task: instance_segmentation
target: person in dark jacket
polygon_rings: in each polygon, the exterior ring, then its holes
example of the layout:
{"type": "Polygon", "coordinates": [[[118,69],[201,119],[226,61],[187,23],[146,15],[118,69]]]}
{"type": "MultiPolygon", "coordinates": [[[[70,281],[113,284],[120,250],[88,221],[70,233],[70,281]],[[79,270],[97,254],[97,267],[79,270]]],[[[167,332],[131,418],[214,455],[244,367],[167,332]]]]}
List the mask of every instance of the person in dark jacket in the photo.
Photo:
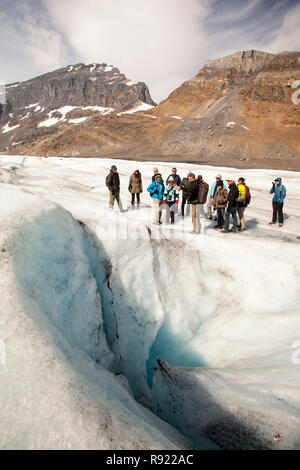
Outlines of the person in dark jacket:
{"type": "Polygon", "coordinates": [[[132,196],[131,204],[134,205],[135,203],[135,194],[136,196],[138,206],[140,203],[140,195],[143,191],[142,178],[140,171],[138,169],[130,176],[128,189],[132,196]]]}
{"type": "Polygon", "coordinates": [[[228,200],[228,194],[227,189],[223,187],[223,182],[219,182],[217,186],[217,189],[215,193],[214,200],[214,206],[217,210],[217,220],[218,220],[217,224],[214,228],[224,228],[224,220],[225,210],[228,200]]]}
{"type": "Polygon", "coordinates": [[[166,181],[166,183],[168,186],[169,178],[172,177],[174,181],[176,186],[180,186],[181,184],[181,179],[179,175],[177,174],[177,170],[178,169],[174,168],[173,167],[172,172],[168,177],[166,181]]]}
{"type": "Polygon", "coordinates": [[[108,187],[109,191],[109,207],[112,209],[114,206],[115,199],[116,200],[118,204],[120,209],[121,209],[120,200],[120,182],[119,175],[117,171],[117,167],[113,164],[111,167],[110,173],[107,175],[106,180],[106,186],[108,187]]]}
{"type": "Polygon", "coordinates": [[[161,178],[161,182],[164,183],[161,173],[159,173],[158,168],[154,167],[153,169],[153,173],[154,173],[152,177],[152,182],[154,182],[155,181],[157,176],[159,175],[161,178]]]}
{"type": "Polygon", "coordinates": [[[190,195],[188,200],[188,204],[190,204],[192,208],[192,217],[193,229],[192,233],[200,233],[201,224],[200,223],[200,208],[198,203],[199,191],[199,185],[194,173],[189,173],[188,175],[188,179],[191,185],[191,190],[190,195]]]}
{"type": "MultiPolygon", "coordinates": [[[[185,206],[188,201],[191,191],[191,184],[188,178],[189,177],[184,177],[180,186],[180,190],[182,191],[181,213],[182,217],[184,217],[185,210],[185,206]]],[[[188,204],[187,207],[186,215],[189,215],[189,210],[190,206],[188,204]]]]}
{"type": "Polygon", "coordinates": [[[223,233],[228,233],[229,231],[233,232],[237,232],[237,200],[239,196],[239,192],[237,186],[234,181],[233,178],[230,178],[226,180],[228,183],[229,190],[228,197],[228,203],[227,208],[225,214],[225,220],[224,229],[220,231],[223,233]],[[233,226],[231,230],[229,230],[229,219],[231,215],[233,219],[233,226]]]}
{"type": "Polygon", "coordinates": [[[214,197],[217,189],[217,185],[220,183],[222,183],[224,188],[227,189],[226,185],[223,183],[221,174],[217,174],[215,178],[215,182],[211,185],[208,196],[207,209],[207,214],[206,219],[211,220],[213,219],[213,211],[212,210],[214,206],[214,197]]]}
{"type": "Polygon", "coordinates": [[[268,223],[271,225],[276,223],[277,221],[277,216],[280,228],[283,224],[283,206],[284,200],[286,196],[286,189],[284,185],[282,185],[282,178],[278,177],[279,178],[276,178],[272,184],[272,187],[270,191],[270,194],[274,194],[272,201],[273,210],[273,214],[272,221],[268,223]]]}
{"type": "Polygon", "coordinates": [[[203,175],[198,175],[197,181],[198,185],[198,202],[200,215],[205,218],[204,205],[207,200],[209,190],[209,186],[204,180],[202,176],[203,175]]]}

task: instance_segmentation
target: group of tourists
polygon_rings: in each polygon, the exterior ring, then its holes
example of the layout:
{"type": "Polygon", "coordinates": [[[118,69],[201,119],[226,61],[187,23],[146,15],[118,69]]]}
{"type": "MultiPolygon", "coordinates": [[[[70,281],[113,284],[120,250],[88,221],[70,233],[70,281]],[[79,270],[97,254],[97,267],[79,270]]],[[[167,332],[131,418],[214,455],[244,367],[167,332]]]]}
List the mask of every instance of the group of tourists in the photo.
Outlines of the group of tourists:
{"type": "MultiPolygon", "coordinates": [[[[173,168],[165,183],[158,168],[154,168],[151,184],[146,188],[152,199],[154,214],[153,224],[162,224],[162,214],[164,207],[166,213],[165,224],[175,224],[175,215],[179,214],[183,218],[191,213],[193,228],[192,233],[200,233],[201,225],[200,218],[217,221],[215,228],[220,229],[222,233],[235,232],[239,231],[243,232],[246,228],[245,217],[245,211],[251,200],[250,190],[244,177],[240,177],[235,183],[234,178],[228,178],[224,181],[221,174],[217,174],[210,188],[201,175],[196,176],[191,172],[182,179],[177,173],[177,169],[173,168]],[[178,209],[180,191],[182,193],[180,213],[178,209]],[[230,217],[233,221],[230,229],[230,217]],[[206,212],[203,206],[206,205],[206,212]]],[[[272,184],[270,192],[273,196],[273,216],[270,225],[275,224],[278,220],[280,228],[283,224],[283,205],[286,195],[286,191],[281,178],[276,178],[272,184]]],[[[109,190],[109,207],[113,209],[115,200],[123,212],[120,199],[120,181],[116,166],[112,165],[110,172],[106,179],[106,184],[109,190]]],[[[143,191],[142,178],[141,172],[137,168],[129,179],[128,189],[131,194],[131,205],[140,205],[140,195],[143,191]]]]}

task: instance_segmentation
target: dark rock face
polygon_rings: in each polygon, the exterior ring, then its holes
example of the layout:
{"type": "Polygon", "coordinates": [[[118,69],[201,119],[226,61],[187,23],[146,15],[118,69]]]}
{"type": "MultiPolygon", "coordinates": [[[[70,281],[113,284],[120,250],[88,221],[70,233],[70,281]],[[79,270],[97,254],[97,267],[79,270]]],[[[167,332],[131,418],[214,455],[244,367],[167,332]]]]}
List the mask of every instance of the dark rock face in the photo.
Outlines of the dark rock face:
{"type": "Polygon", "coordinates": [[[40,107],[39,112],[43,111],[48,112],[66,105],[75,106],[97,106],[113,108],[117,111],[129,108],[139,100],[151,105],[155,105],[151,97],[147,86],[142,82],[134,84],[126,79],[125,75],[120,73],[119,69],[105,64],[78,64],[60,69],[27,81],[6,85],[6,105],[0,106],[0,119],[3,123],[9,119],[16,119],[24,117],[30,110],[29,106],[35,104],[40,107]]]}

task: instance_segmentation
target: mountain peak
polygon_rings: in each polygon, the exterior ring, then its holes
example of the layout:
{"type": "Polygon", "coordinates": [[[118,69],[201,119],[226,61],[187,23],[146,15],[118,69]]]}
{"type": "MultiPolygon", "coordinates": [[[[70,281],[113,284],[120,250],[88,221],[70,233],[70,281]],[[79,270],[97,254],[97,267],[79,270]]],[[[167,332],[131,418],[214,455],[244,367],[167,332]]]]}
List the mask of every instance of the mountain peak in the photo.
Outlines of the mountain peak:
{"type": "Polygon", "coordinates": [[[269,53],[261,51],[253,50],[249,50],[245,51],[240,51],[224,57],[217,59],[211,59],[207,61],[204,65],[205,68],[221,68],[225,69],[232,68],[236,69],[245,73],[255,72],[262,68],[265,64],[267,62],[273,58],[274,54],[269,53]]]}

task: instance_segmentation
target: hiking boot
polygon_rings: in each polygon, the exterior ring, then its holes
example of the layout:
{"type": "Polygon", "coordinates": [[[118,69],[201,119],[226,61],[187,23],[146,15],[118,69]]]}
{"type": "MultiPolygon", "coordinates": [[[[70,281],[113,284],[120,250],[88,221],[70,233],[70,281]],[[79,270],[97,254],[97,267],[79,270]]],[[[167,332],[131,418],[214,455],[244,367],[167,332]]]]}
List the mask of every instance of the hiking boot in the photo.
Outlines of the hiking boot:
{"type": "Polygon", "coordinates": [[[204,217],[206,218],[204,219],[208,220],[212,220],[212,216],[209,215],[204,217]]]}
{"type": "Polygon", "coordinates": [[[276,223],[276,222],[271,221],[270,223],[269,221],[269,225],[272,225],[276,223]]]}
{"type": "Polygon", "coordinates": [[[229,233],[229,230],[224,228],[224,229],[219,232],[221,233],[229,233]]]}
{"type": "Polygon", "coordinates": [[[282,227],[283,225],[283,223],[279,223],[279,227],[282,227]]]}
{"type": "Polygon", "coordinates": [[[246,229],[241,227],[240,229],[239,227],[239,231],[241,231],[241,232],[246,230],[246,229]]]}
{"type": "Polygon", "coordinates": [[[215,225],[214,228],[223,228],[219,225],[215,225]]]}

